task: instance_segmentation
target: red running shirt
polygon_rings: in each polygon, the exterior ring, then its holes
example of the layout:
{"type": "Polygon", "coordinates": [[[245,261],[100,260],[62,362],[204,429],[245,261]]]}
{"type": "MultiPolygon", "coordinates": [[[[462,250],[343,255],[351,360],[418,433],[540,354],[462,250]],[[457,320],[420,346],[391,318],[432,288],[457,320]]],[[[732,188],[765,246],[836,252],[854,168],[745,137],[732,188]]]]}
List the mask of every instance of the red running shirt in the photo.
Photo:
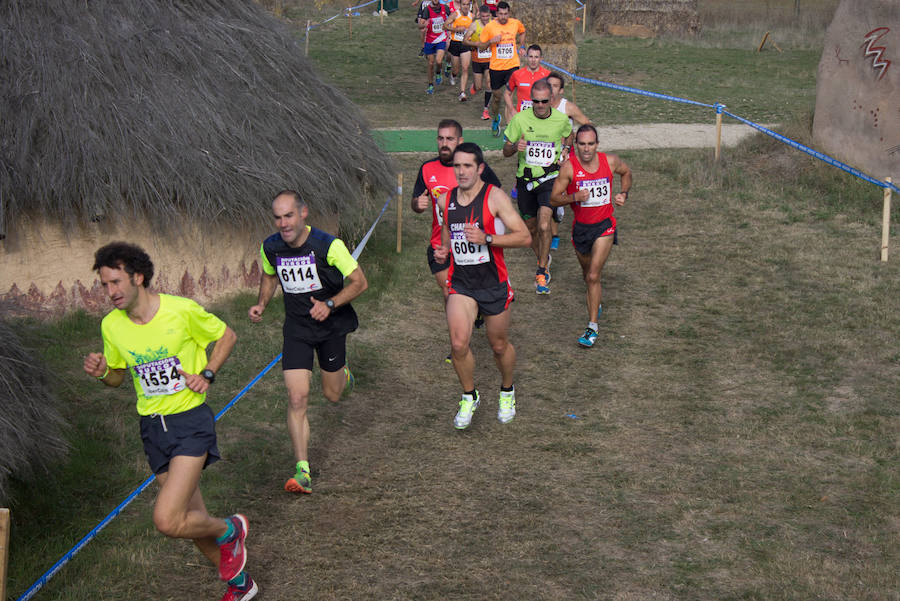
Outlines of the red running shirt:
{"type": "Polygon", "coordinates": [[[574,218],[576,222],[584,224],[598,223],[608,218],[611,222],[611,226],[615,228],[616,222],[613,216],[614,206],[612,202],[612,185],[613,175],[605,154],[598,152],[599,166],[595,172],[589,172],[579,163],[576,153],[571,153],[569,159],[573,169],[573,178],[565,190],[570,195],[582,189],[588,189],[590,196],[586,201],[572,203],[574,218]]]}

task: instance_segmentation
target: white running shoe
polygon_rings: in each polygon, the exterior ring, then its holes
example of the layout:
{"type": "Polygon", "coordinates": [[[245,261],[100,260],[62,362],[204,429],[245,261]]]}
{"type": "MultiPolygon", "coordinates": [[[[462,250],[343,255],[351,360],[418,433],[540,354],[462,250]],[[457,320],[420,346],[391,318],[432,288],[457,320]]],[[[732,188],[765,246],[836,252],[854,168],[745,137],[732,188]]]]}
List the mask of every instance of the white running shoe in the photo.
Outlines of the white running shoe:
{"type": "Polygon", "coordinates": [[[480,404],[480,398],[477,389],[474,396],[467,394],[463,394],[459,405],[459,409],[454,419],[454,427],[461,430],[468,428],[471,422],[474,412],[480,404]]]}
{"type": "Polygon", "coordinates": [[[515,390],[507,392],[501,390],[499,400],[499,406],[497,415],[497,419],[504,424],[509,423],[515,417],[516,411],[515,390]]]}

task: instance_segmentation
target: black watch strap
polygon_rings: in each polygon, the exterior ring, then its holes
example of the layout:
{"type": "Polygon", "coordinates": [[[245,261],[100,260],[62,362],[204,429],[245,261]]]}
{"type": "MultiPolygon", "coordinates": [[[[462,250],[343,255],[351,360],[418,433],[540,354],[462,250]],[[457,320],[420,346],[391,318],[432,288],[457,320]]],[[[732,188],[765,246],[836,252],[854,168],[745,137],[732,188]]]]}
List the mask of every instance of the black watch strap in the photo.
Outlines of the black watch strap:
{"type": "Polygon", "coordinates": [[[201,371],[200,375],[205,379],[211,384],[215,381],[216,373],[209,369],[205,369],[201,371]]]}

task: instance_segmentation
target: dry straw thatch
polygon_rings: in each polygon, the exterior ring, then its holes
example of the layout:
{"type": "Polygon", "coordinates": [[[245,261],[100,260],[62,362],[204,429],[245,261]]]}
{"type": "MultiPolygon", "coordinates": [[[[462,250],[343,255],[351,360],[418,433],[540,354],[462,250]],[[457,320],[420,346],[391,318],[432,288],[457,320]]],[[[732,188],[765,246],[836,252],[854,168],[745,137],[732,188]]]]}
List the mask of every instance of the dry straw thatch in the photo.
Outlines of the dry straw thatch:
{"type": "MultiPolygon", "coordinates": [[[[393,170],[390,161],[371,139],[360,111],[340,92],[322,82],[304,56],[295,32],[253,2],[242,0],[163,0],[150,2],[41,0],[8,0],[0,4],[0,206],[0,233],[11,233],[25,216],[52,216],[70,227],[103,216],[117,220],[145,217],[161,232],[187,217],[207,224],[236,225],[268,219],[267,200],[280,188],[293,187],[312,200],[317,210],[332,214],[366,199],[367,193],[392,190],[393,170]]],[[[344,225],[351,225],[361,210],[345,211],[344,225]]]]}
{"type": "Polygon", "coordinates": [[[65,455],[68,446],[62,435],[64,424],[56,408],[57,400],[49,386],[47,372],[39,358],[23,345],[16,331],[10,324],[0,322],[0,388],[0,505],[8,502],[8,482],[10,477],[27,480],[40,473],[48,471],[54,463],[65,455]]]}

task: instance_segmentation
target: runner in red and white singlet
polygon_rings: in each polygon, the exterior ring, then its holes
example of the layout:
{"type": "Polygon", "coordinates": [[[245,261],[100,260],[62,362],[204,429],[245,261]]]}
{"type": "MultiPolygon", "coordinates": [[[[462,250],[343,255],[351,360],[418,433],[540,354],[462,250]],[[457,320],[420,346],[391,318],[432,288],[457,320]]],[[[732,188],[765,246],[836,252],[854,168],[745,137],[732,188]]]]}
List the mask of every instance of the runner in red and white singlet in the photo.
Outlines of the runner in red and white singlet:
{"type": "Polygon", "coordinates": [[[458,145],[452,159],[459,187],[439,198],[438,203],[445,207],[441,247],[433,251],[437,260],[451,259],[451,266],[448,273],[450,294],[447,300],[446,311],[452,351],[452,362],[464,392],[453,424],[458,430],[467,428],[481,400],[474,384],[474,359],[469,346],[473,328],[473,321],[479,310],[484,317],[486,333],[501,375],[501,387],[497,417],[501,423],[507,423],[515,417],[515,394],[513,382],[515,351],[508,338],[510,317],[509,304],[514,299],[501,249],[531,245],[531,237],[525,224],[514,208],[508,195],[500,189],[482,181],[484,166],[482,150],[475,143],[466,143],[458,145]]]}
{"type": "Polygon", "coordinates": [[[625,205],[632,182],[632,172],[626,163],[616,155],[597,152],[598,134],[593,125],[581,125],[576,134],[575,151],[561,166],[551,194],[551,204],[557,206],[572,205],[574,216],[572,239],[587,287],[587,299],[589,322],[584,334],[577,341],[584,347],[592,347],[598,338],[598,322],[601,311],[601,273],[611,249],[617,238],[616,222],[613,216],[614,207],[625,205]],[[612,191],[614,174],[620,175],[620,193],[613,195],[612,191]]]}

